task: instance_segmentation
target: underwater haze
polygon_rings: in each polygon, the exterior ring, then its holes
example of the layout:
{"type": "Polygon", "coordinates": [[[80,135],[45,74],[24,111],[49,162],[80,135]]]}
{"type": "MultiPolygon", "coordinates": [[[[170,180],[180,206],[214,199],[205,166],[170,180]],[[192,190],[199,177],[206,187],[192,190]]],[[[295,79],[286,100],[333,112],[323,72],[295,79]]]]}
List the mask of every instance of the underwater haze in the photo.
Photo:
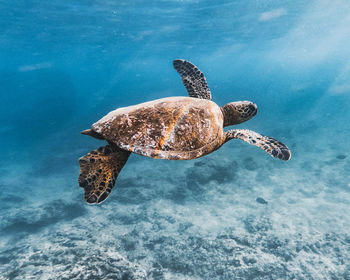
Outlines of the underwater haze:
{"type": "Polygon", "coordinates": [[[0,172],[0,279],[333,279],[350,279],[350,2],[346,0],[277,1],[241,0],[103,0],[0,0],[0,138],[1,143],[0,172]],[[171,161],[147,158],[133,153],[120,174],[113,190],[105,202],[98,205],[88,205],[78,184],[79,167],[78,158],[106,143],[79,133],[113,109],[170,96],[187,96],[187,92],[172,65],[173,59],[185,59],[197,65],[206,76],[214,101],[220,106],[232,101],[249,100],[257,103],[259,112],[252,120],[235,127],[250,129],[275,138],[288,145],[293,157],[287,162],[272,158],[262,150],[241,141],[231,141],[207,156],[188,161],[171,161]]]}

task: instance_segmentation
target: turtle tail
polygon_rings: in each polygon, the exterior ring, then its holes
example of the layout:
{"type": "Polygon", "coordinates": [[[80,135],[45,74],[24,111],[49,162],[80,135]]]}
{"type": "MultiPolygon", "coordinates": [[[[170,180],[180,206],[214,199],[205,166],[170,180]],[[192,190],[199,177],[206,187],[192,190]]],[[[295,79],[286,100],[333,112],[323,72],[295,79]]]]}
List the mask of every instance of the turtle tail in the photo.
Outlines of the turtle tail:
{"type": "Polygon", "coordinates": [[[100,203],[106,199],[110,193],[121,170],[127,161],[130,154],[130,152],[121,149],[114,144],[111,144],[104,146],[92,151],[79,159],[80,168],[79,183],[80,187],[84,188],[84,197],[88,204],[96,204],[100,203]]]}
{"type": "Polygon", "coordinates": [[[105,138],[100,134],[91,129],[88,129],[81,131],[81,134],[88,135],[95,138],[100,140],[104,140],[105,138]]]}

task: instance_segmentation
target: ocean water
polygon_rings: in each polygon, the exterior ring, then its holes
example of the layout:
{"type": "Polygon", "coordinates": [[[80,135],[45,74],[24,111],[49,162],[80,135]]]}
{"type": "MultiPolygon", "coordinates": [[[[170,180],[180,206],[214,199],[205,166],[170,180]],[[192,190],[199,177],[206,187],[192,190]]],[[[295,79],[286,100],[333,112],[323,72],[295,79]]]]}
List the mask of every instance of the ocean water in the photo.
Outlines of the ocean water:
{"type": "Polygon", "coordinates": [[[0,0],[0,136],[1,146],[0,169],[0,279],[350,279],[350,47],[350,2],[346,0],[284,1],[134,0],[76,0],[0,0]],[[215,102],[221,106],[231,101],[250,100],[258,105],[259,115],[236,127],[250,129],[280,140],[292,150],[292,160],[285,162],[272,158],[261,150],[238,140],[229,142],[210,155],[192,161],[166,161],[132,155],[123,169],[109,198],[101,205],[87,205],[77,181],[79,171],[78,158],[105,143],[79,133],[111,110],[169,96],[187,96],[186,91],[171,62],[178,58],[189,60],[199,67],[205,74],[215,102]]]}

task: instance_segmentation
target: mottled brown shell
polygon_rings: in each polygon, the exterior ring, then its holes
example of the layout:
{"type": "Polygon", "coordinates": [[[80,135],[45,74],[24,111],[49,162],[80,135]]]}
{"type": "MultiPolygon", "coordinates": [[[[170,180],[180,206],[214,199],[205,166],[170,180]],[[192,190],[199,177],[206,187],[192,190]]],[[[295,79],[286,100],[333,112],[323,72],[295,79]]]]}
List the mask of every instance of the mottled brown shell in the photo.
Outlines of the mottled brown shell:
{"type": "Polygon", "coordinates": [[[93,124],[92,129],[103,136],[107,140],[114,143],[123,149],[149,157],[176,160],[193,159],[207,154],[219,148],[224,143],[223,130],[223,115],[219,106],[209,100],[186,97],[170,97],[127,107],[118,109],[107,114],[104,118],[93,124]]]}

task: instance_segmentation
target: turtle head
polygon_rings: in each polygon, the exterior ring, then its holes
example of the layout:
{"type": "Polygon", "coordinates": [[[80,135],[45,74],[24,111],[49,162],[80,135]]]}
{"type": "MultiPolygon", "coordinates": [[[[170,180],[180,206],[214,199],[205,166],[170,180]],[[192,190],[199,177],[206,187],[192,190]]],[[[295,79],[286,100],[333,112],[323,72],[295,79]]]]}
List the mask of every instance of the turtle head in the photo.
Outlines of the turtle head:
{"type": "Polygon", "coordinates": [[[224,116],[224,126],[227,126],[239,124],[244,122],[250,119],[257,114],[257,105],[252,102],[248,101],[240,101],[236,102],[232,102],[227,104],[222,107],[221,108],[222,112],[224,116]]]}

